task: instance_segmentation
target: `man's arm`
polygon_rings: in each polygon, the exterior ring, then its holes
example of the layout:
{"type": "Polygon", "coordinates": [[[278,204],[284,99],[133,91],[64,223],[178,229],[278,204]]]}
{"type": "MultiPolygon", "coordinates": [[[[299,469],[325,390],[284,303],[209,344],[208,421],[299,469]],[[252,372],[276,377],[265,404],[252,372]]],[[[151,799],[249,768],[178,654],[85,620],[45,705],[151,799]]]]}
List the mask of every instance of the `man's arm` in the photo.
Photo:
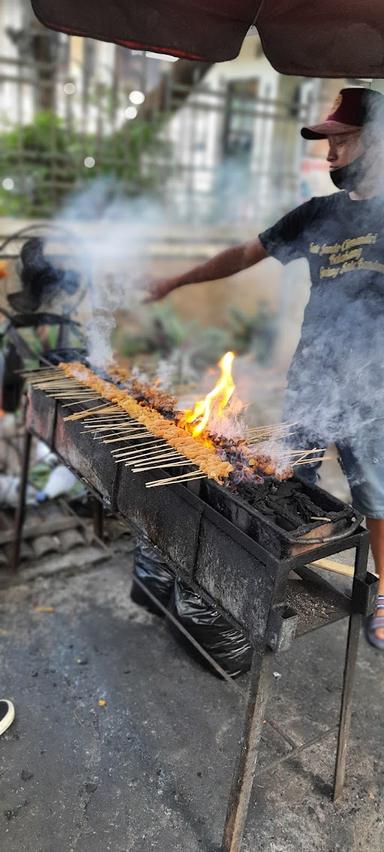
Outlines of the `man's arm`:
{"type": "Polygon", "coordinates": [[[259,262],[268,256],[260,238],[234,246],[216,255],[209,260],[180,275],[170,278],[156,279],[149,284],[147,297],[145,301],[152,301],[163,298],[175,289],[190,284],[212,281],[228,277],[259,262]]]}

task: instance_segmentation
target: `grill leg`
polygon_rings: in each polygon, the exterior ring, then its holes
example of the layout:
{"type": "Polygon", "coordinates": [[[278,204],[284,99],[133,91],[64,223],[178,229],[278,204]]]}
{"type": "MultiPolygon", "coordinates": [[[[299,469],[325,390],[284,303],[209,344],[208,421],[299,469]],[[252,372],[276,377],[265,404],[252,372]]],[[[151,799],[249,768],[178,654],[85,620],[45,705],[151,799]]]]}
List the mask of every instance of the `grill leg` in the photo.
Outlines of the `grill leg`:
{"type": "Polygon", "coordinates": [[[102,542],[104,537],[104,517],[103,506],[102,502],[95,497],[91,496],[90,498],[91,502],[93,519],[93,527],[95,536],[99,538],[102,542]]]}
{"type": "Polygon", "coordinates": [[[232,786],[229,799],[221,852],[240,852],[242,840],[245,828],[250,798],[252,790],[260,739],[262,731],[268,695],[271,653],[263,648],[253,653],[248,700],[243,733],[241,741],[241,749],[237,767],[233,777],[232,786]]]}
{"type": "MultiPolygon", "coordinates": [[[[361,621],[361,616],[359,612],[353,612],[350,617],[346,650],[339,727],[333,791],[333,799],[335,800],[341,796],[344,786],[347,748],[350,731],[352,704],[352,694],[358,650],[361,621]]],[[[355,577],[362,579],[366,576],[369,541],[368,535],[356,549],[355,566],[355,577]]]]}
{"type": "Polygon", "coordinates": [[[343,790],[345,778],[346,757],[351,721],[352,699],[352,694],[359,640],[361,616],[358,612],[350,616],[347,643],[345,662],[343,685],[336,760],[335,769],[333,793],[333,799],[335,800],[341,796],[343,790]]]}
{"type": "Polygon", "coordinates": [[[13,547],[11,557],[11,569],[14,573],[18,572],[23,527],[25,515],[26,495],[29,467],[32,437],[30,432],[26,430],[24,438],[22,465],[18,503],[15,515],[13,547]]]}

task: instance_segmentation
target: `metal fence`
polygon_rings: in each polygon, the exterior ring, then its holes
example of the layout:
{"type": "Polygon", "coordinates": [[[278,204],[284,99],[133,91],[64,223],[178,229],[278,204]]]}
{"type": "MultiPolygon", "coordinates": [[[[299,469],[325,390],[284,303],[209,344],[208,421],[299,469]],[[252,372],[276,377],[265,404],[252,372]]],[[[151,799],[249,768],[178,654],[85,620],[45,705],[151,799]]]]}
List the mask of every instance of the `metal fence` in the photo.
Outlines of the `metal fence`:
{"type": "Polygon", "coordinates": [[[142,85],[160,89],[160,97],[152,99],[152,109],[134,108],[129,99],[132,81],[119,72],[118,63],[100,75],[88,61],[70,75],[65,42],[58,42],[58,54],[54,61],[42,62],[0,56],[0,213],[28,216],[51,216],[69,192],[99,175],[116,178],[121,191],[130,194],[146,192],[159,195],[178,221],[222,222],[251,220],[260,224],[297,201],[298,165],[301,148],[298,128],[307,115],[307,107],[299,85],[290,101],[259,96],[257,80],[225,82],[212,88],[208,78],[195,87],[174,82],[169,69],[156,81],[147,73],[142,75],[142,85]]]}

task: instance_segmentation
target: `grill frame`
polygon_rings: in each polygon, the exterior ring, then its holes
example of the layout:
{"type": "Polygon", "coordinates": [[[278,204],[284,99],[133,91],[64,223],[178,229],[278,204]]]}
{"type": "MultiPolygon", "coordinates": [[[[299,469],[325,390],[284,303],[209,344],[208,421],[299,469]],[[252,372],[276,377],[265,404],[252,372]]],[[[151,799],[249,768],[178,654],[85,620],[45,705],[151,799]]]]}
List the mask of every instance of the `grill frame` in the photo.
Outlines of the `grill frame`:
{"type": "MultiPolygon", "coordinates": [[[[94,441],[90,434],[82,434],[81,423],[65,423],[63,406],[40,391],[32,390],[29,399],[19,502],[16,515],[13,563],[17,569],[25,506],[25,498],[32,433],[44,441],[85,483],[96,496],[122,515],[129,523],[155,535],[157,545],[161,509],[164,513],[164,495],[169,492],[172,506],[165,509],[165,518],[171,510],[173,530],[175,525],[175,506],[186,508],[189,527],[194,537],[193,558],[187,554],[191,541],[183,542],[184,550],[175,552],[171,533],[166,536],[167,555],[177,574],[189,582],[236,626],[244,631],[252,646],[253,653],[241,746],[229,796],[221,852],[240,852],[245,828],[271,679],[273,651],[283,650],[292,643],[298,624],[298,615],[287,603],[290,571],[310,581],[317,574],[306,567],[309,555],[311,561],[349,549],[355,548],[355,566],[351,598],[339,594],[339,613],[334,616],[330,613],[323,623],[309,625],[308,630],[349,615],[349,620],[334,779],[333,799],[339,798],[344,786],[347,745],[350,727],[352,691],[357,656],[361,616],[373,610],[377,581],[367,570],[369,535],[360,525],[353,534],[318,544],[300,544],[295,552],[280,558],[270,553],[242,530],[201,499],[199,482],[174,484],[170,489],[145,489],[146,476],[133,474],[123,465],[115,465],[107,446],[94,441]],[[175,564],[171,553],[182,561],[175,564]],[[192,512],[195,518],[195,527],[190,522],[192,512]],[[142,498],[139,506],[137,498],[139,492],[142,498]]],[[[182,510],[178,517],[183,520],[186,515],[182,510]]]]}
{"type": "MultiPolygon", "coordinates": [[[[255,509],[210,480],[207,487],[222,500],[224,496],[228,506],[240,506],[245,516],[245,525],[257,521],[258,528],[272,530],[277,552],[273,553],[203,499],[201,495],[207,486],[200,481],[174,484],[169,488],[146,489],[146,481],[159,478],[159,471],[134,475],[124,464],[116,464],[107,445],[94,440],[91,432],[84,433],[82,421],[64,422],[69,410],[40,390],[32,389],[29,394],[27,420],[28,430],[45,442],[95,493],[111,510],[119,513],[130,525],[147,536],[165,555],[182,579],[195,586],[200,593],[209,597],[235,626],[244,631],[254,649],[268,636],[273,647],[286,647],[297,625],[297,618],[286,603],[286,596],[289,574],[311,562],[356,546],[366,532],[360,525],[352,536],[346,531],[344,538],[319,544],[291,543],[291,537],[255,509]]],[[[327,501],[341,510],[346,505],[327,494],[327,501]]],[[[351,606],[362,609],[362,601],[352,601],[351,606]]],[[[324,494],[322,490],[315,487],[310,492],[324,494]]]]}

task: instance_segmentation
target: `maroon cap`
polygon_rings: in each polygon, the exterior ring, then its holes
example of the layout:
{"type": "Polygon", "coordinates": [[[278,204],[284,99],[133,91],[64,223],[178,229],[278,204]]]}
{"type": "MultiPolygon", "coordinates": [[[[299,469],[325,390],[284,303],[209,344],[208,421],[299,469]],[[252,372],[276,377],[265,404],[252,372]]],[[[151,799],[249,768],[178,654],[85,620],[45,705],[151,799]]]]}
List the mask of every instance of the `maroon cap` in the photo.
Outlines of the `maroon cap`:
{"type": "Polygon", "coordinates": [[[359,87],[343,88],[336,98],[331,112],[322,123],[309,127],[303,127],[300,134],[306,139],[324,139],[331,135],[357,131],[370,121],[383,120],[384,114],[384,97],[379,91],[359,87]]]}

